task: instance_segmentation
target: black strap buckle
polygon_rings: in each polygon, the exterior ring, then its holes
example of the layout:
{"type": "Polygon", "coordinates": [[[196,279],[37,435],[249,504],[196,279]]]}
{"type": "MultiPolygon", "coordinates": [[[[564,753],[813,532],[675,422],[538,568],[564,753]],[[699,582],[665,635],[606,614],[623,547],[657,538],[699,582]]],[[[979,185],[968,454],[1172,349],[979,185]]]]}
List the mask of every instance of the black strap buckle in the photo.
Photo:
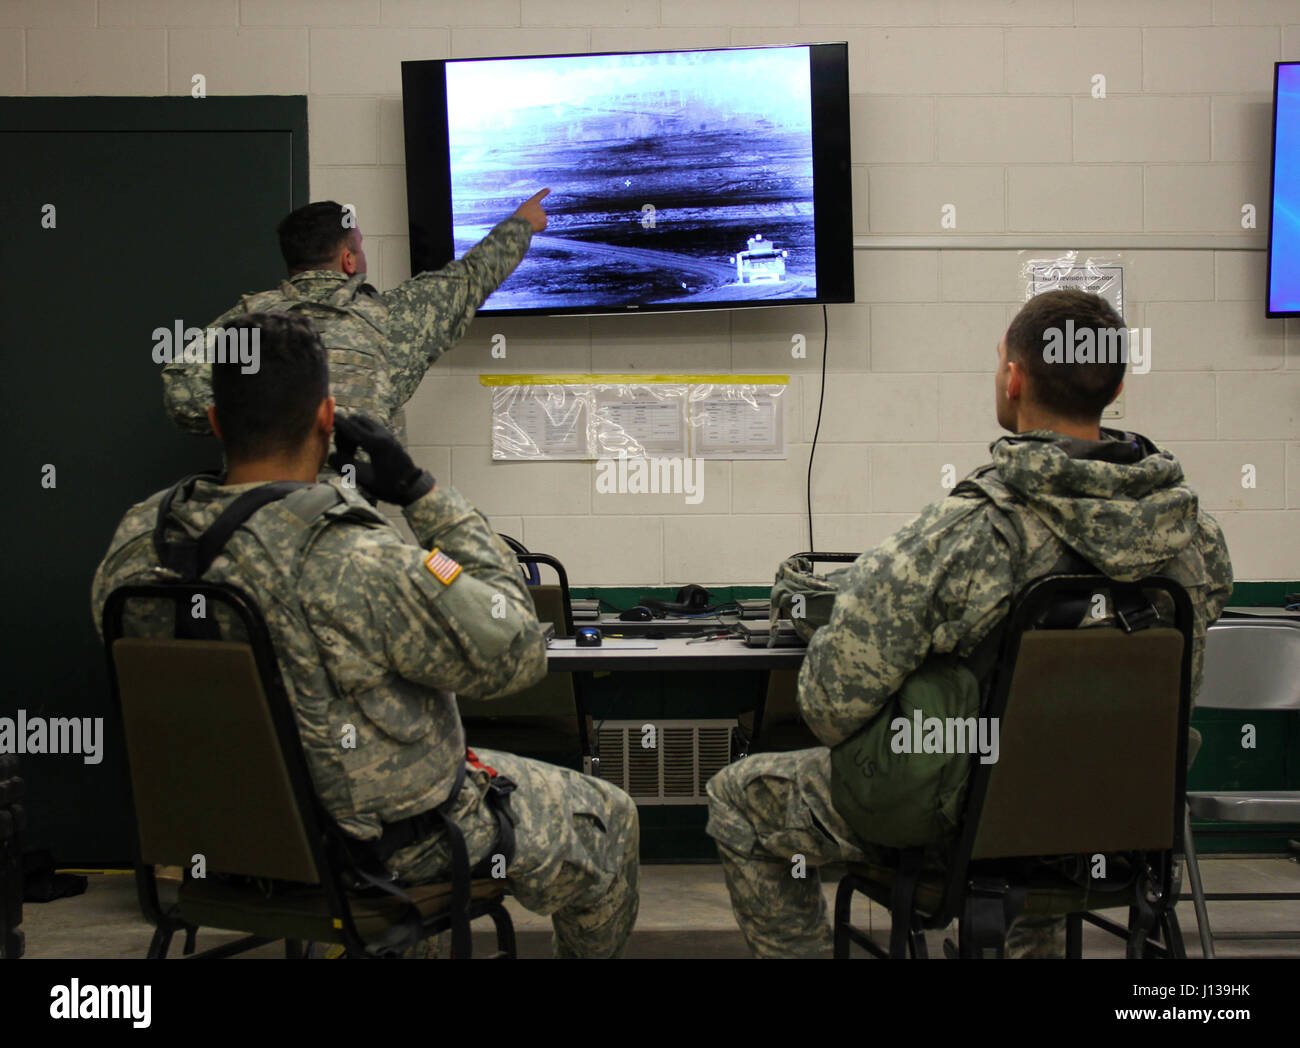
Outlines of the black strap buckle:
{"type": "Polygon", "coordinates": [[[409,845],[433,836],[444,825],[437,809],[436,809],[416,814],[395,822],[384,824],[382,835],[374,844],[372,850],[380,863],[385,863],[396,852],[409,845]]]}
{"type": "Polygon", "coordinates": [[[1159,618],[1159,614],[1153,603],[1136,586],[1131,590],[1117,592],[1115,611],[1116,618],[1124,632],[1129,634],[1146,629],[1155,624],[1159,618]]]}
{"type": "Polygon", "coordinates": [[[517,788],[517,784],[507,776],[499,773],[489,778],[487,800],[497,822],[497,833],[492,848],[470,873],[474,878],[492,875],[493,860],[498,855],[503,855],[507,869],[515,854],[516,842],[514,819],[509,804],[509,795],[517,788]]]}

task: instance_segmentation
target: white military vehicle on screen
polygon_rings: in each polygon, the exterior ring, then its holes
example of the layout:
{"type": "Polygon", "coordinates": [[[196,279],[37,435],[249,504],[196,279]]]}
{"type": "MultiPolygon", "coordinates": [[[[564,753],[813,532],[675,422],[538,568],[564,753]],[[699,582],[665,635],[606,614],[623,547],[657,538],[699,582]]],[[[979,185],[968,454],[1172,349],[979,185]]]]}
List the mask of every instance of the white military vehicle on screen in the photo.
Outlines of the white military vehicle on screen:
{"type": "Polygon", "coordinates": [[[728,261],[734,263],[737,268],[737,282],[741,284],[752,283],[779,282],[785,279],[785,260],[788,256],[788,252],[784,250],[778,251],[772,242],[765,240],[761,234],[756,234],[747,241],[747,250],[729,257],[728,261]]]}

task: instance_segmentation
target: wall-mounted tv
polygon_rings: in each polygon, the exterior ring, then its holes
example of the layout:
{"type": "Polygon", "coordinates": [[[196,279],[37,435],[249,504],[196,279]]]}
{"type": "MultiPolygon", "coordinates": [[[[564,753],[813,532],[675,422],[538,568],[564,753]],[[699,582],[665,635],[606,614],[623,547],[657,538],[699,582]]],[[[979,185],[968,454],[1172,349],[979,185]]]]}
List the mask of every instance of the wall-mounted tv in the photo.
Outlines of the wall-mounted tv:
{"type": "Polygon", "coordinates": [[[1300,62],[1278,62],[1275,67],[1272,180],[1268,265],[1267,317],[1300,317],[1300,62]]]}
{"type": "Polygon", "coordinates": [[[548,225],[515,271],[487,300],[480,314],[579,314],[640,312],[854,301],[846,43],[770,47],[402,62],[403,94],[412,273],[436,269],[467,250],[535,191],[548,187],[548,225]]]}

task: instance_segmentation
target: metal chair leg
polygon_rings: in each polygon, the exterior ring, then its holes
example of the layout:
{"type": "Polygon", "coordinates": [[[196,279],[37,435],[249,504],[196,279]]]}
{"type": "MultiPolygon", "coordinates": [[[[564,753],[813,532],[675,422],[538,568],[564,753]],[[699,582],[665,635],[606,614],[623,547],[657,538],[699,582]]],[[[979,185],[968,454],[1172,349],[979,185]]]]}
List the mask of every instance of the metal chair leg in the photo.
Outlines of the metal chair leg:
{"type": "Polygon", "coordinates": [[[1193,901],[1198,923],[1198,930],[1204,958],[1212,960],[1215,956],[1213,936],[1205,903],[1205,899],[1191,825],[1190,809],[1186,807],[1184,815],[1184,849],[1189,881],[1192,887],[1193,901]]]}
{"type": "Polygon", "coordinates": [[[847,930],[850,923],[853,891],[848,876],[839,881],[835,898],[833,928],[833,959],[845,959],[849,958],[850,942],[847,930]]]}
{"type": "Polygon", "coordinates": [[[1179,923],[1172,903],[1165,909],[1159,923],[1166,948],[1171,959],[1186,959],[1185,947],[1179,923]]]}
{"type": "Polygon", "coordinates": [[[513,959],[517,957],[517,949],[515,935],[511,918],[503,903],[499,903],[488,912],[495,927],[497,940],[497,957],[513,959]]]}
{"type": "Polygon", "coordinates": [[[173,930],[160,924],[156,928],[146,955],[148,959],[164,959],[167,954],[173,934],[173,930]]]}
{"type": "Polygon", "coordinates": [[[1083,919],[1081,914],[1076,913],[1067,915],[1066,920],[1066,959],[1080,959],[1082,955],[1082,931],[1083,919]]]}
{"type": "Polygon", "coordinates": [[[1129,906],[1129,933],[1125,956],[1129,959],[1145,958],[1151,955],[1148,946],[1150,937],[1156,926],[1156,916],[1153,906],[1140,894],[1141,888],[1135,902],[1129,906]]]}

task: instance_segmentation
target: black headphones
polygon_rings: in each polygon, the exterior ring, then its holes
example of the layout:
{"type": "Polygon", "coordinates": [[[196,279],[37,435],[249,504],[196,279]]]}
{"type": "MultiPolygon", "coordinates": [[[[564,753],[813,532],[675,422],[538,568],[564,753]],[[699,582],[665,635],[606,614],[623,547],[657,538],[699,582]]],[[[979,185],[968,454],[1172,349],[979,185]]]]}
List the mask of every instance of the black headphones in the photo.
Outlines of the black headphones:
{"type": "Polygon", "coordinates": [[[644,597],[640,599],[639,606],[646,608],[660,617],[668,614],[679,615],[689,615],[708,614],[728,605],[711,605],[709,591],[698,584],[688,584],[678,589],[674,603],[644,597]]]}

